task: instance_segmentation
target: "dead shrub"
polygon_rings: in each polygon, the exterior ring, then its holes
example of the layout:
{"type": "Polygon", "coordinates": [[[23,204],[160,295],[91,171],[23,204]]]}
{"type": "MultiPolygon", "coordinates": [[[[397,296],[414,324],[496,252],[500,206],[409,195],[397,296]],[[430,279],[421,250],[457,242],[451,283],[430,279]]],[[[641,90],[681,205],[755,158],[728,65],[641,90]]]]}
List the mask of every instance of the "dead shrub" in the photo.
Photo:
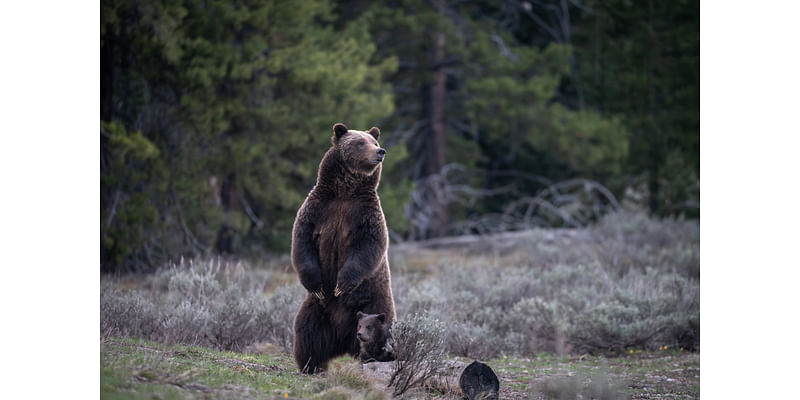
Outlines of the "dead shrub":
{"type": "Polygon", "coordinates": [[[394,364],[389,380],[388,386],[392,388],[394,396],[399,396],[414,388],[421,388],[429,380],[437,374],[442,367],[445,350],[444,343],[445,325],[441,322],[420,314],[415,314],[395,324],[392,330],[395,342],[395,350],[397,359],[394,364]]]}

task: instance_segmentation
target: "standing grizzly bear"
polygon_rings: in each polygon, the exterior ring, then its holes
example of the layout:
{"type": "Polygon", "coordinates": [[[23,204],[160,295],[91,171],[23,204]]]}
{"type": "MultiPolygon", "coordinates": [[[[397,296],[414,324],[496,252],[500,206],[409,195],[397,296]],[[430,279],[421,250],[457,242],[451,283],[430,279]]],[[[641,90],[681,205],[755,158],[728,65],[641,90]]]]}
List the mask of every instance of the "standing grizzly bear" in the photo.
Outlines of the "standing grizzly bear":
{"type": "Polygon", "coordinates": [[[308,293],[295,319],[294,356],[300,370],[311,374],[325,369],[330,359],[346,353],[356,357],[359,353],[359,343],[356,338],[358,313],[383,314],[391,321],[395,319],[394,303],[391,290],[390,271],[387,258],[388,232],[377,192],[381,171],[381,163],[386,153],[379,145],[380,130],[375,127],[366,132],[350,130],[342,123],[333,126],[332,146],[325,154],[319,166],[317,181],[298,212],[293,229],[291,256],[293,266],[308,293]]]}

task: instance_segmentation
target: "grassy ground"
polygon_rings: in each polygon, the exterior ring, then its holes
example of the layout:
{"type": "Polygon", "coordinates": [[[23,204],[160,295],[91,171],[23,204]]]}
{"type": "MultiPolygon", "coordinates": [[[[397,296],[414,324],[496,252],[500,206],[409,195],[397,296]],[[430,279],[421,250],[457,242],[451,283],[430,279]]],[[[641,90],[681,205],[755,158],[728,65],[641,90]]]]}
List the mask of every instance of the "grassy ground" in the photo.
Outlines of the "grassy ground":
{"type": "MultiPolygon", "coordinates": [[[[383,397],[354,378],[355,384],[346,384],[347,380],[338,379],[336,385],[331,385],[329,377],[298,374],[290,354],[268,350],[268,354],[249,354],[219,351],[199,346],[169,345],[134,339],[108,338],[101,343],[101,399],[228,399],[273,398],[378,398],[383,397]]],[[[552,398],[587,398],[596,393],[606,393],[599,398],[678,399],[699,398],[699,354],[670,349],[656,352],[636,352],[622,357],[608,358],[590,356],[567,358],[545,354],[532,358],[501,358],[486,361],[492,366],[501,382],[501,399],[552,398]]]]}
{"type": "Polygon", "coordinates": [[[535,358],[509,358],[493,360],[489,362],[499,377],[501,384],[501,398],[516,399],[579,398],[580,393],[585,398],[679,399],[692,399],[699,398],[700,371],[699,366],[699,354],[682,351],[668,350],[655,352],[637,352],[626,356],[610,358],[589,356],[575,357],[559,357],[547,354],[543,354],[535,358]],[[598,391],[606,395],[597,395],[598,391]]]}
{"type": "Polygon", "coordinates": [[[101,343],[101,399],[181,399],[204,398],[240,399],[253,398],[301,398],[310,396],[313,390],[312,385],[314,378],[298,373],[289,354],[248,354],[219,351],[198,346],[176,345],[169,346],[153,342],[133,339],[110,338],[101,343]]]}

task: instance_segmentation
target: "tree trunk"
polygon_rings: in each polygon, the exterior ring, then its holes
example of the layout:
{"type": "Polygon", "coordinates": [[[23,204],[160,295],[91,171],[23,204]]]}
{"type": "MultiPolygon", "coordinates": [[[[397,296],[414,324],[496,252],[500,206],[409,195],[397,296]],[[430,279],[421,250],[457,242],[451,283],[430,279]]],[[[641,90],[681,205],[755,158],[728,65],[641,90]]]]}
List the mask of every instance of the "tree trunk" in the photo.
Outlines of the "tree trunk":
{"type": "Polygon", "coordinates": [[[649,67],[647,72],[646,81],[648,93],[648,122],[647,130],[649,137],[650,155],[650,170],[648,182],[649,196],[649,209],[652,214],[658,214],[661,210],[663,205],[661,201],[661,167],[664,157],[664,146],[663,133],[658,121],[656,92],[655,71],[659,63],[659,45],[653,25],[654,13],[654,7],[653,0],[648,0],[648,17],[646,23],[647,28],[650,35],[650,48],[649,67]]]}
{"type": "MultiPolygon", "coordinates": [[[[446,39],[444,32],[437,32],[434,37],[433,60],[433,80],[430,90],[430,111],[431,133],[426,142],[424,163],[421,176],[427,177],[441,173],[445,163],[446,129],[446,118],[445,114],[446,100],[446,83],[447,77],[444,64],[446,55],[445,51],[446,39]]],[[[437,237],[445,234],[448,221],[448,209],[447,200],[441,196],[441,191],[437,191],[438,195],[430,197],[437,199],[430,205],[433,217],[427,229],[427,237],[437,237]]],[[[444,15],[444,0],[436,0],[434,4],[440,14],[444,15]]],[[[436,188],[429,188],[430,191],[436,188]]]]}
{"type": "Polygon", "coordinates": [[[432,134],[429,140],[429,146],[427,154],[425,170],[428,175],[441,172],[445,162],[445,156],[444,152],[446,137],[445,104],[446,98],[446,73],[443,66],[444,60],[444,54],[445,36],[441,33],[437,33],[434,54],[434,69],[433,84],[430,91],[431,101],[431,118],[432,134]]]}

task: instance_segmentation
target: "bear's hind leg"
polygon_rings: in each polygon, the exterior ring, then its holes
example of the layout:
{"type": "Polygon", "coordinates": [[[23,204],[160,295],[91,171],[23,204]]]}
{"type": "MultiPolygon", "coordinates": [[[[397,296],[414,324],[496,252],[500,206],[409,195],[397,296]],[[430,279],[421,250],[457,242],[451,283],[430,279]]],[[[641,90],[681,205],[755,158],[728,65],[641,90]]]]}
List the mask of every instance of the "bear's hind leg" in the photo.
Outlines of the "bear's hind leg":
{"type": "Polygon", "coordinates": [[[297,365],[301,372],[313,374],[326,369],[328,361],[331,357],[330,353],[333,346],[332,340],[333,336],[331,328],[321,305],[317,303],[309,296],[301,307],[296,317],[294,327],[295,332],[294,343],[294,354],[297,365]]]}

